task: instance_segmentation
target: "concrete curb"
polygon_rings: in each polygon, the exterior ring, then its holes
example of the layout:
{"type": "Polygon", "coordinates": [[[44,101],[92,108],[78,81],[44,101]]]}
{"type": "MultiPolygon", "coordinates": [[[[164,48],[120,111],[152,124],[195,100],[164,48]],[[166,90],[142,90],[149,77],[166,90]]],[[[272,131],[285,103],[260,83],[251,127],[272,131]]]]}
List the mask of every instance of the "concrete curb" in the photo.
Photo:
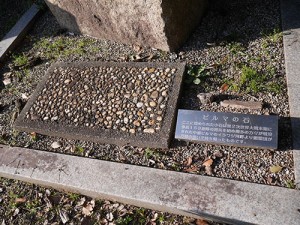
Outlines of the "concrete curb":
{"type": "Polygon", "coordinates": [[[286,73],[288,90],[290,110],[291,120],[293,135],[294,161],[295,179],[296,186],[300,187],[300,99],[300,34],[300,0],[281,0],[281,11],[282,17],[283,37],[285,60],[286,73]]]}
{"type": "Polygon", "coordinates": [[[30,9],[27,10],[15,25],[6,35],[1,41],[0,44],[0,62],[4,60],[6,56],[7,53],[15,48],[23,38],[33,23],[35,19],[40,11],[40,10],[37,5],[33,4],[30,9]]]}
{"type": "Polygon", "coordinates": [[[263,185],[216,178],[136,166],[66,155],[15,147],[11,147],[0,145],[0,176],[21,180],[46,186],[50,186],[57,189],[79,193],[96,198],[101,198],[113,200],[128,204],[184,215],[197,218],[201,217],[233,224],[261,224],[265,225],[282,224],[296,225],[300,224],[300,196],[298,190],[263,185]]]}

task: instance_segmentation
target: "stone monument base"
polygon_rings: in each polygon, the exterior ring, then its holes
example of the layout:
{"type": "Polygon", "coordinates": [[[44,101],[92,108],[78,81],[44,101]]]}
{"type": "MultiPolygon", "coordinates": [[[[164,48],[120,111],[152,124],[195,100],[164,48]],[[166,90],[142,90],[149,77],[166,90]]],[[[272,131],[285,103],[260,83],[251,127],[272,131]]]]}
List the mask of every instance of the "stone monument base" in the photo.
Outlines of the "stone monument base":
{"type": "Polygon", "coordinates": [[[50,9],[55,16],[62,27],[74,32],[88,35],[97,38],[111,40],[127,44],[135,44],[143,46],[148,46],[160,49],[166,51],[173,51],[177,49],[184,43],[191,33],[199,23],[203,14],[207,4],[207,0],[151,0],[147,1],[143,0],[100,0],[96,1],[82,0],[45,0],[50,9]]]}

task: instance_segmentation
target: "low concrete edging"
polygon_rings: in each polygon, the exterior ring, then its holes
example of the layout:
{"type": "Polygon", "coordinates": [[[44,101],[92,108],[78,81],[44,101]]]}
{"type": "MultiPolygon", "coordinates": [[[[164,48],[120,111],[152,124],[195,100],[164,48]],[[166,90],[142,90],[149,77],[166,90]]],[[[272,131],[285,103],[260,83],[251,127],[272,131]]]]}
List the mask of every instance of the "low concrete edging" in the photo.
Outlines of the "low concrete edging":
{"type": "Polygon", "coordinates": [[[300,12],[300,0],[281,0],[282,25],[283,27],[283,37],[285,60],[286,73],[288,90],[290,110],[291,121],[293,136],[294,159],[295,181],[296,185],[300,188],[300,12]]]}
{"type": "Polygon", "coordinates": [[[5,36],[0,42],[0,61],[3,61],[8,53],[16,47],[23,38],[26,33],[31,26],[38,15],[40,11],[40,10],[37,5],[33,4],[23,15],[19,20],[14,26],[5,36]]]}
{"type": "Polygon", "coordinates": [[[71,191],[93,197],[113,200],[128,204],[199,218],[200,217],[233,224],[261,224],[265,225],[282,224],[296,225],[300,224],[300,195],[298,190],[236,181],[156,169],[79,157],[16,147],[11,147],[0,145],[0,176],[17,179],[66,191],[71,191]]]}

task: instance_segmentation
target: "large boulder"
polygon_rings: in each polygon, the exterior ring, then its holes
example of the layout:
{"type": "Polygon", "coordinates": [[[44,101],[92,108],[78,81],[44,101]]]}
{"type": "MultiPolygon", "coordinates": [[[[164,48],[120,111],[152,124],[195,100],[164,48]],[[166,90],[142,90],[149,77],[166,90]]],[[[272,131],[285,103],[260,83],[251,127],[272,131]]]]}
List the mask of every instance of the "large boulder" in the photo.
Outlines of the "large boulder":
{"type": "Polygon", "coordinates": [[[45,0],[50,9],[55,16],[62,27],[76,33],[80,33],[102,39],[112,40],[123,43],[130,44],[134,44],[153,47],[167,51],[174,51],[180,47],[199,23],[206,7],[206,0],[45,0]]]}

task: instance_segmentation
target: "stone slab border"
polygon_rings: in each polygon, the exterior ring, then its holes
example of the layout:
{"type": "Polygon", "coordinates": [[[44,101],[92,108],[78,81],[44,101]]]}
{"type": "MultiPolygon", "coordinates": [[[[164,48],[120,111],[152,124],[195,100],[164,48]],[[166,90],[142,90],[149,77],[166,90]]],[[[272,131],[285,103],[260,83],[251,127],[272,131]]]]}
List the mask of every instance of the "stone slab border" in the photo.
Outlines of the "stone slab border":
{"type": "Polygon", "coordinates": [[[281,0],[281,10],[282,18],[283,36],[285,63],[289,100],[291,121],[293,136],[293,145],[295,180],[296,185],[300,188],[300,12],[300,0],[281,0]]]}
{"type": "Polygon", "coordinates": [[[157,169],[111,162],[36,150],[0,145],[0,176],[51,187],[60,190],[80,193],[95,198],[102,198],[147,208],[198,218],[203,218],[233,224],[261,224],[266,225],[283,224],[296,225],[300,224],[300,195],[298,190],[237,181],[157,169]]]}
{"type": "Polygon", "coordinates": [[[142,63],[131,62],[127,63],[111,62],[90,62],[64,63],[60,62],[52,65],[47,72],[46,75],[39,84],[36,90],[22,111],[15,123],[16,129],[31,132],[35,132],[46,135],[54,136],[58,136],[69,139],[75,139],[84,140],[103,143],[107,143],[119,145],[129,145],[143,147],[164,148],[168,148],[173,137],[175,126],[177,111],[177,105],[180,94],[181,87],[185,70],[185,63],[142,63]],[[61,125],[56,123],[26,120],[26,113],[30,108],[44,88],[49,77],[55,68],[62,67],[74,67],[78,68],[93,67],[99,66],[118,67],[134,67],[141,68],[145,67],[152,68],[150,67],[159,68],[176,68],[177,70],[175,74],[170,88],[169,97],[166,107],[166,111],[163,119],[161,128],[158,132],[151,134],[144,133],[140,134],[132,134],[111,129],[96,129],[84,127],[80,127],[61,125]]]}
{"type": "Polygon", "coordinates": [[[33,24],[34,20],[36,19],[39,14],[40,10],[37,5],[33,4],[23,15],[19,20],[14,26],[5,36],[0,42],[0,62],[4,60],[7,54],[8,53],[14,49],[20,42],[22,40],[26,33],[33,24]]]}

